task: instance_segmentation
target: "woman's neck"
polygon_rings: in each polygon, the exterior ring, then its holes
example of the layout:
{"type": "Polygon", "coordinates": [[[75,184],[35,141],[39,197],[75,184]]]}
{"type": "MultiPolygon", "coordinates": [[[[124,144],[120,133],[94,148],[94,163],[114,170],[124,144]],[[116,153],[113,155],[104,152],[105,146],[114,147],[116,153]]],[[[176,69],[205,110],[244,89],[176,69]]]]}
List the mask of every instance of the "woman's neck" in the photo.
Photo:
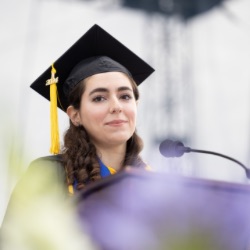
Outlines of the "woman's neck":
{"type": "Polygon", "coordinates": [[[97,154],[101,160],[105,165],[113,168],[118,171],[122,168],[122,164],[124,160],[126,151],[126,145],[119,145],[121,146],[109,147],[102,147],[96,146],[97,154]]]}

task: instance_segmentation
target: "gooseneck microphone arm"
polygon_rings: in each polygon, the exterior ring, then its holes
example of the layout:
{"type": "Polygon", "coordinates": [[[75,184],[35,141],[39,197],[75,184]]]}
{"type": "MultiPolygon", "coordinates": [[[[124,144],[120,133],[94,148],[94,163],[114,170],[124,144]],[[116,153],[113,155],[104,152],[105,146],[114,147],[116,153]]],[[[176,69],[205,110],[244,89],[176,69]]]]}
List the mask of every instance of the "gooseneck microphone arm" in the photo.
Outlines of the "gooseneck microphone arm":
{"type": "Polygon", "coordinates": [[[188,153],[192,152],[201,153],[210,154],[222,157],[232,161],[236,163],[242,167],[245,171],[247,178],[250,179],[250,169],[248,168],[243,164],[239,161],[233,158],[223,154],[211,151],[203,150],[193,149],[189,147],[185,147],[182,142],[176,141],[172,141],[167,139],[160,144],[160,148],[159,149],[162,155],[166,157],[179,157],[183,155],[184,153],[188,153]]]}
{"type": "Polygon", "coordinates": [[[238,164],[239,165],[245,170],[247,178],[249,178],[250,180],[250,169],[249,169],[243,164],[237,160],[233,158],[223,154],[211,151],[201,150],[194,149],[190,149],[189,153],[190,152],[194,152],[203,153],[215,155],[220,156],[224,158],[228,159],[238,164]]]}

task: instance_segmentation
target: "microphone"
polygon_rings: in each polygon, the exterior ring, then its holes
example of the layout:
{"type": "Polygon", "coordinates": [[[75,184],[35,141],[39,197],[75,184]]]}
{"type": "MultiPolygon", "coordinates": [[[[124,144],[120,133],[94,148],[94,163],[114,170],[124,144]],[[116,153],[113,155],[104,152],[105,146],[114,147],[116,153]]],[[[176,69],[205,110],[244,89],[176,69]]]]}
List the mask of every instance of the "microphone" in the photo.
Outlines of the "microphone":
{"type": "Polygon", "coordinates": [[[159,149],[160,153],[165,157],[169,158],[170,157],[180,157],[185,153],[193,152],[210,154],[219,156],[230,160],[236,163],[242,167],[245,170],[247,178],[249,178],[250,180],[250,169],[248,168],[243,164],[237,160],[231,157],[216,152],[204,150],[191,149],[190,147],[185,147],[183,143],[179,141],[174,141],[167,139],[160,143],[159,149]]]}

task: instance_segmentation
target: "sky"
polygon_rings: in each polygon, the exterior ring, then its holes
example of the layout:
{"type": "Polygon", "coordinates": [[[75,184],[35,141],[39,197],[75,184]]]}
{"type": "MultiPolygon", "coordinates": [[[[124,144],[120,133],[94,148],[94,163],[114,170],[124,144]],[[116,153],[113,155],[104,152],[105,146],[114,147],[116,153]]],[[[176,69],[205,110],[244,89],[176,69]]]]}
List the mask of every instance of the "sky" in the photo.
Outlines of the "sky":
{"type": "MultiPolygon", "coordinates": [[[[160,155],[158,148],[160,142],[167,138],[182,140],[190,148],[214,151],[233,157],[250,167],[250,136],[249,132],[250,118],[250,69],[250,17],[248,12],[250,5],[249,0],[227,0],[220,6],[184,22],[178,17],[168,18],[159,14],[149,15],[142,12],[120,7],[117,0],[96,1],[58,0],[1,0],[0,5],[0,26],[1,34],[0,45],[1,85],[0,100],[1,104],[0,147],[0,195],[1,199],[0,218],[3,214],[12,188],[21,174],[35,158],[49,154],[49,103],[29,88],[30,84],[94,24],[98,24],[153,66],[157,71],[140,87],[141,95],[137,128],[138,132],[144,140],[143,158],[152,166],[160,171],[177,173],[196,177],[229,182],[248,183],[243,170],[239,165],[219,157],[192,153],[186,154],[181,158],[167,159],[160,155]]],[[[59,110],[59,117],[61,140],[68,125],[68,117],[59,110]]]]}

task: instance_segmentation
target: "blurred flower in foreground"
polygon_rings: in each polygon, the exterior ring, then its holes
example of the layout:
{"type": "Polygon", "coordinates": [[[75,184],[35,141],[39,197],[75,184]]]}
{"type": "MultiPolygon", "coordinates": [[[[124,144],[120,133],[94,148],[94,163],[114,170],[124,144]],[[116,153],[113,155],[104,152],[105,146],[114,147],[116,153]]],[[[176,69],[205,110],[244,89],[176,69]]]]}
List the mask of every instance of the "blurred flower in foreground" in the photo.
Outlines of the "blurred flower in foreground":
{"type": "Polygon", "coordinates": [[[66,195],[67,193],[61,183],[56,182],[55,171],[52,166],[35,166],[33,169],[29,168],[27,172],[17,185],[12,195],[3,223],[1,231],[1,250],[45,250],[50,250],[87,249],[89,250],[96,249],[84,229],[83,225],[79,226],[77,221],[74,204],[70,198],[66,195]]]}

